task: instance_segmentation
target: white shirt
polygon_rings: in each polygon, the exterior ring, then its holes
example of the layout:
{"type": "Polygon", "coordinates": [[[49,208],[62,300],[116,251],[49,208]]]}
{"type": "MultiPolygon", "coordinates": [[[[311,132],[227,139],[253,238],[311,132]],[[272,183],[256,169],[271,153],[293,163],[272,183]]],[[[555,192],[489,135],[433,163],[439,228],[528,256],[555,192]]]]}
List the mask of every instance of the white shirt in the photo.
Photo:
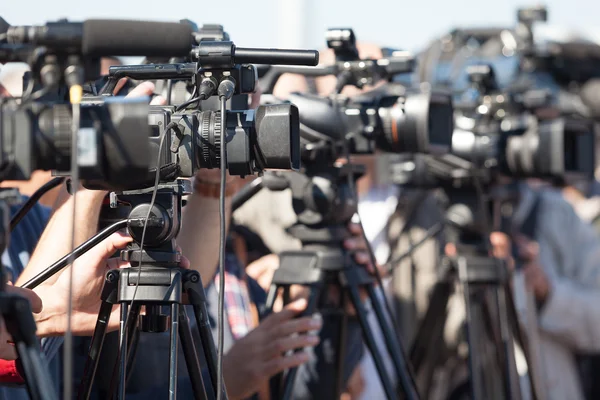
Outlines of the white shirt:
{"type": "MultiPolygon", "coordinates": [[[[366,236],[371,245],[378,263],[383,265],[389,256],[390,250],[386,237],[386,227],[389,219],[394,212],[396,208],[400,191],[397,186],[371,188],[364,196],[360,195],[358,209],[366,236]]],[[[368,348],[365,346],[364,356],[360,363],[364,382],[364,390],[359,399],[363,400],[382,399],[386,398],[378,373],[368,348]]],[[[377,327],[376,318],[372,311],[368,316],[369,324],[373,329],[375,338],[379,346],[379,350],[382,355],[388,374],[395,384],[395,371],[387,351],[382,333],[377,327]]],[[[382,302],[381,291],[377,291],[382,302]]],[[[388,282],[384,280],[384,288],[388,282]]]]}

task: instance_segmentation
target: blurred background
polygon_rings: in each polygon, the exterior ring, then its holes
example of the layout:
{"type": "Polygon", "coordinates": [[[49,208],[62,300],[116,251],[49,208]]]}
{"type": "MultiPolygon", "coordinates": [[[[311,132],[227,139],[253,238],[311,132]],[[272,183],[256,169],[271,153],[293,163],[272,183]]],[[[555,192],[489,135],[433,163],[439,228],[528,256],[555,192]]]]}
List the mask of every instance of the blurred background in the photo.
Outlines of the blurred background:
{"type": "MultiPolygon", "coordinates": [[[[210,23],[222,24],[238,46],[257,47],[324,48],[324,30],[333,27],[352,27],[359,40],[376,42],[382,45],[414,51],[420,49],[430,40],[458,26],[474,25],[479,26],[514,26],[517,8],[533,6],[533,2],[508,0],[499,1],[463,0],[421,0],[413,1],[371,0],[367,1],[351,0],[230,0],[226,1],[182,0],[167,2],[160,0],[32,0],[22,1],[0,0],[0,16],[13,25],[38,24],[66,17],[73,21],[101,17],[132,19],[168,20],[174,21],[187,18],[199,24],[210,23]]],[[[544,3],[549,9],[548,23],[538,28],[537,34],[544,36],[569,35],[568,27],[575,27],[588,38],[600,42],[600,2],[596,0],[549,0],[544,3]]]]}

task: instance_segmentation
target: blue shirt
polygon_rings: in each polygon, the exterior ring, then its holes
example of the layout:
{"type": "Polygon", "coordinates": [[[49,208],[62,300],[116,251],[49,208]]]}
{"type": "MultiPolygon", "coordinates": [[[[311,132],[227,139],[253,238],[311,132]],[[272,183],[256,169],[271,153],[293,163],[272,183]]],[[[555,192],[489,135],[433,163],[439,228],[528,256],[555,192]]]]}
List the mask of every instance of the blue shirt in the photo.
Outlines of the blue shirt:
{"type": "MultiPolygon", "coordinates": [[[[2,263],[9,278],[14,283],[22,272],[29,261],[31,255],[45,227],[50,215],[50,209],[46,207],[36,204],[24,217],[11,233],[9,245],[2,255],[2,263]]],[[[51,338],[42,340],[42,348],[47,360],[51,360],[48,366],[50,369],[52,380],[59,378],[58,361],[54,356],[58,351],[62,342],[62,338],[51,338]]],[[[11,400],[30,399],[24,386],[2,386],[0,389],[0,400],[11,400]]],[[[15,214],[27,199],[23,197],[22,203],[11,207],[11,216],[15,214]]],[[[56,260],[48,260],[49,263],[56,260]]]]}

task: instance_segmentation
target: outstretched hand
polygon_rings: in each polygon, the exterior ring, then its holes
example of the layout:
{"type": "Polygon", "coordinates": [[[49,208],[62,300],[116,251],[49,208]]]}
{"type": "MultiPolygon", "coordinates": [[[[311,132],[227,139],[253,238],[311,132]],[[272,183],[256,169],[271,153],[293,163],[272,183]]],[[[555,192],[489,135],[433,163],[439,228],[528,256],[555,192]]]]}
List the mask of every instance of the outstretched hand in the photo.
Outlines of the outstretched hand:
{"type": "MultiPolygon", "coordinates": [[[[61,272],[55,283],[48,285],[42,285],[35,290],[43,300],[43,311],[35,317],[38,324],[38,335],[43,336],[61,335],[67,330],[69,284],[71,269],[73,273],[73,289],[71,321],[72,332],[76,335],[89,335],[93,333],[96,324],[101,302],[101,296],[106,274],[110,270],[119,268],[130,267],[130,263],[114,258],[110,258],[116,251],[123,248],[132,241],[131,237],[115,233],[76,260],[73,266],[67,268],[61,272]]],[[[108,325],[108,332],[118,328],[119,318],[118,307],[114,306],[108,325]]],[[[186,258],[182,258],[182,267],[189,268],[189,263],[186,258]]]]}
{"type": "Polygon", "coordinates": [[[319,337],[309,332],[321,329],[322,323],[320,319],[309,317],[294,318],[306,309],[307,303],[303,298],[287,305],[282,311],[270,315],[263,320],[260,325],[243,338],[236,342],[223,358],[223,372],[225,383],[228,389],[228,395],[231,400],[247,398],[258,391],[267,384],[271,377],[290,368],[298,367],[308,361],[308,354],[304,352],[297,352],[287,353],[293,350],[311,346],[316,346],[319,342],[319,337]]]}

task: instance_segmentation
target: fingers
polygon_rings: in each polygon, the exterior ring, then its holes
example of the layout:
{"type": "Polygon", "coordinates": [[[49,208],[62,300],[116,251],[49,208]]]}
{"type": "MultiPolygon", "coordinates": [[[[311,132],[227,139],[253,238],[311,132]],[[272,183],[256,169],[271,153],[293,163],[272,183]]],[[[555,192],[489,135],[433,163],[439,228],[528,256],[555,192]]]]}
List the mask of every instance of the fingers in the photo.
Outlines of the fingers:
{"type": "Polygon", "coordinates": [[[361,237],[362,235],[362,229],[360,224],[351,222],[348,224],[348,228],[350,232],[352,235],[361,237]]]}
{"type": "Polygon", "coordinates": [[[445,247],[445,254],[449,257],[453,257],[457,255],[457,250],[455,244],[451,243],[447,243],[445,247]]]}
{"type": "Polygon", "coordinates": [[[188,258],[182,255],[180,259],[179,266],[184,269],[189,269],[191,268],[191,264],[188,258]]]}
{"type": "Polygon", "coordinates": [[[43,307],[41,298],[34,292],[32,290],[13,286],[11,285],[6,285],[6,291],[10,293],[14,293],[19,295],[28,299],[31,305],[33,313],[37,313],[41,312],[43,307]]]}
{"type": "Polygon", "coordinates": [[[160,95],[155,97],[151,100],[150,105],[165,105],[167,104],[167,100],[162,96],[161,97],[160,95]]]}
{"type": "Polygon", "coordinates": [[[297,367],[309,361],[309,355],[304,352],[295,352],[290,355],[283,357],[270,360],[265,365],[264,371],[266,376],[272,376],[284,371],[288,369],[297,367]]]}
{"type": "Polygon", "coordinates": [[[155,85],[151,82],[145,81],[147,82],[143,82],[136,87],[132,90],[130,92],[126,97],[128,98],[132,98],[150,96],[154,93],[155,85]]]}
{"type": "Polygon", "coordinates": [[[318,336],[308,334],[310,335],[303,335],[283,337],[271,342],[264,355],[266,360],[267,359],[277,358],[289,351],[302,348],[316,346],[320,340],[318,336]]]}
{"type": "Polygon", "coordinates": [[[492,232],[490,236],[490,242],[493,248],[493,253],[494,257],[501,258],[506,258],[510,256],[511,252],[511,248],[510,241],[509,237],[505,234],[500,232],[492,232]]]}
{"type": "Polygon", "coordinates": [[[304,299],[299,299],[287,305],[279,312],[268,316],[261,325],[272,326],[277,326],[293,318],[300,313],[306,309],[307,305],[307,301],[304,299]]]}
{"type": "Polygon", "coordinates": [[[128,78],[123,78],[119,79],[113,90],[112,94],[114,95],[118,95],[118,94],[127,82],[128,80],[128,78]]]}
{"type": "Polygon", "coordinates": [[[311,331],[316,330],[320,330],[322,326],[322,322],[321,318],[315,317],[301,317],[303,318],[294,319],[282,324],[276,325],[270,337],[274,340],[292,335],[298,333],[302,333],[311,331]]]}
{"type": "Polygon", "coordinates": [[[519,249],[519,256],[525,260],[534,260],[538,257],[539,253],[539,246],[537,242],[531,240],[523,235],[520,235],[515,238],[515,241],[519,249]]]}
{"type": "Polygon", "coordinates": [[[103,259],[110,257],[118,250],[123,248],[129,243],[133,240],[130,236],[119,233],[114,233],[98,245],[93,248],[90,252],[94,252],[96,257],[103,259]]]}
{"type": "Polygon", "coordinates": [[[273,270],[277,269],[279,265],[279,258],[277,254],[271,254],[264,256],[248,265],[245,270],[247,275],[251,277],[256,280],[262,275],[267,272],[273,270]]]}

